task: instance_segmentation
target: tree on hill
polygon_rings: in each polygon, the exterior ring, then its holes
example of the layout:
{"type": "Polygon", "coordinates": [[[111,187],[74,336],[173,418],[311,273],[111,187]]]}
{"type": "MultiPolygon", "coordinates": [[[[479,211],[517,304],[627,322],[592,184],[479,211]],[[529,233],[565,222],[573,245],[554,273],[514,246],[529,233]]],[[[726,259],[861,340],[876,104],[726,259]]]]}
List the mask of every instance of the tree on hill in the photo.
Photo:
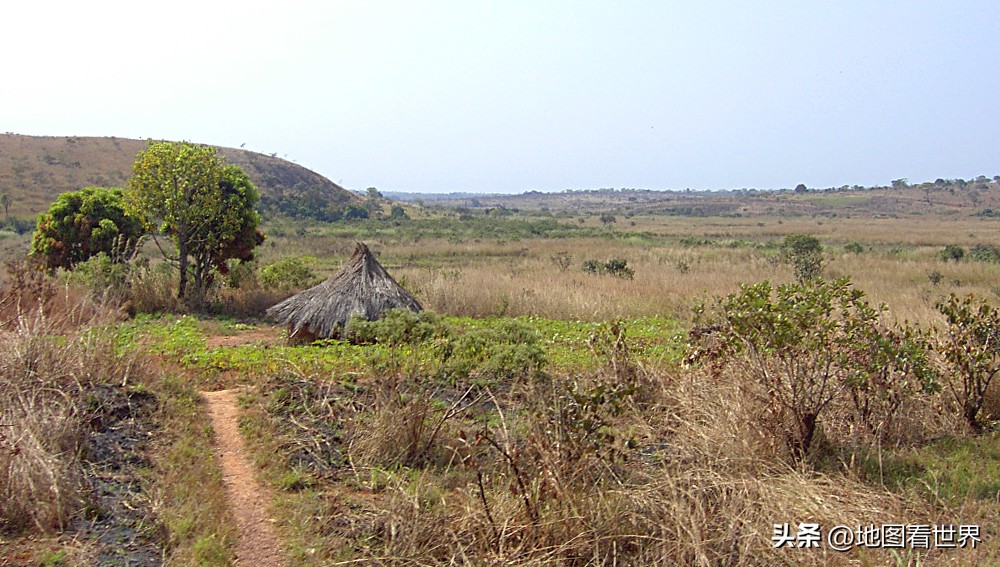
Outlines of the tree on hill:
{"type": "Polygon", "coordinates": [[[120,188],[88,187],[77,191],[72,191],[61,194],[45,213],[40,214],[32,240],[30,254],[44,259],[48,268],[71,268],[76,264],[102,252],[107,254],[114,262],[130,258],[145,230],[141,219],[127,213],[124,200],[124,191],[120,188]]]}
{"type": "Polygon", "coordinates": [[[9,217],[9,209],[12,203],[12,198],[7,192],[0,194],[0,205],[4,210],[4,214],[9,217]]]}
{"type": "Polygon", "coordinates": [[[177,248],[174,256],[163,252],[167,258],[176,262],[179,270],[178,297],[184,298],[188,289],[189,272],[194,278],[195,291],[200,297],[209,281],[212,267],[224,272],[226,259],[249,260],[252,256],[254,248],[263,242],[264,236],[258,229],[260,217],[254,208],[260,196],[244,171],[237,166],[225,164],[214,148],[185,142],[152,142],[137,157],[133,166],[133,174],[128,182],[131,209],[145,221],[147,227],[171,238],[177,248]]]}

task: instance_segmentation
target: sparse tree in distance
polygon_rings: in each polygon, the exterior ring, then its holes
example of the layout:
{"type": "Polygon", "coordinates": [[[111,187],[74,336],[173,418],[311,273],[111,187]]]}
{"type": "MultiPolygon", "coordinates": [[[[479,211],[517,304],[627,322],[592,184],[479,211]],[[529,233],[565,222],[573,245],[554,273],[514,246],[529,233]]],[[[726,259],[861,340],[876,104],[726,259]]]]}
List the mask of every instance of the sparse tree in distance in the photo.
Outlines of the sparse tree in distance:
{"type": "Polygon", "coordinates": [[[9,217],[9,209],[12,203],[12,199],[9,193],[3,192],[5,193],[0,193],[0,207],[3,207],[5,216],[9,217]]]}
{"type": "Polygon", "coordinates": [[[367,196],[365,200],[364,207],[371,218],[381,218],[382,210],[382,201],[384,201],[384,196],[374,187],[369,187],[367,190],[367,196]]]}
{"type": "Polygon", "coordinates": [[[815,279],[821,276],[823,262],[821,242],[814,236],[803,234],[792,234],[786,236],[781,247],[781,252],[783,260],[792,265],[796,279],[800,284],[815,279]]]}
{"type": "Polygon", "coordinates": [[[177,263],[179,270],[178,297],[185,298],[188,286],[189,271],[194,277],[196,292],[202,295],[212,267],[225,271],[225,260],[234,258],[242,260],[251,259],[254,248],[263,241],[263,234],[259,232],[260,217],[254,208],[260,196],[244,172],[238,167],[225,164],[214,148],[185,142],[152,142],[138,155],[133,167],[133,176],[129,179],[130,207],[153,230],[170,237],[176,246],[176,254],[172,256],[164,251],[164,255],[177,263]]]}

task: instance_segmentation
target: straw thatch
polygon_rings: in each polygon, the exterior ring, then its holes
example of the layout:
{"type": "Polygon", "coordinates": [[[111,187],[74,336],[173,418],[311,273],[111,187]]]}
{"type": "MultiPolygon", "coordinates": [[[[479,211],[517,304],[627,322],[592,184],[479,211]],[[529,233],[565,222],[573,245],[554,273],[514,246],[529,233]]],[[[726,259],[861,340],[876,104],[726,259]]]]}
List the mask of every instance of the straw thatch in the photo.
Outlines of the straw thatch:
{"type": "Polygon", "coordinates": [[[404,308],[419,312],[422,306],[387,273],[375,258],[365,244],[357,242],[352,257],[340,271],[319,285],[304,291],[268,309],[267,314],[279,322],[289,324],[289,339],[317,339],[338,337],[353,317],[360,316],[370,320],[376,320],[393,308],[404,308]]]}

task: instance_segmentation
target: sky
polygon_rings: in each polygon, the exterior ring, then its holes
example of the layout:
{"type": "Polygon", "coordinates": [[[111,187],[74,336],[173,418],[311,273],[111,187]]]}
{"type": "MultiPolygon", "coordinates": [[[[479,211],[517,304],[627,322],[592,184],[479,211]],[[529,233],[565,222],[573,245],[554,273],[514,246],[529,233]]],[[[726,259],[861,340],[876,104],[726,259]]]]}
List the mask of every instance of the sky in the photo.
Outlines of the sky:
{"type": "Polygon", "coordinates": [[[0,131],[31,135],[88,136],[181,140],[276,153],[353,190],[501,193],[619,188],[716,190],[886,185],[901,177],[916,182],[1000,174],[1000,1],[948,0],[732,1],[384,0],[266,1],[178,0],[167,2],[37,0],[6,5],[0,28],[0,131]]]}

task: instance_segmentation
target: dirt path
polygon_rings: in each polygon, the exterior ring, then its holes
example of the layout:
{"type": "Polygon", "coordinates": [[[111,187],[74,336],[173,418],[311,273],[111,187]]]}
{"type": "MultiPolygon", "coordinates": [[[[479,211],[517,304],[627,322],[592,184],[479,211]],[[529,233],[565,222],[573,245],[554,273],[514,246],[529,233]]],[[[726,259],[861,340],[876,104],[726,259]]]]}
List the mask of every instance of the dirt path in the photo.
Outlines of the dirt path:
{"type": "Polygon", "coordinates": [[[283,552],[269,513],[270,493],[256,480],[250,459],[238,429],[239,409],[237,403],[238,390],[223,390],[202,393],[206,400],[216,439],[216,451],[220,458],[224,482],[230,506],[237,524],[238,538],[236,549],[236,565],[254,565],[258,567],[275,567],[287,565],[283,552]]]}

